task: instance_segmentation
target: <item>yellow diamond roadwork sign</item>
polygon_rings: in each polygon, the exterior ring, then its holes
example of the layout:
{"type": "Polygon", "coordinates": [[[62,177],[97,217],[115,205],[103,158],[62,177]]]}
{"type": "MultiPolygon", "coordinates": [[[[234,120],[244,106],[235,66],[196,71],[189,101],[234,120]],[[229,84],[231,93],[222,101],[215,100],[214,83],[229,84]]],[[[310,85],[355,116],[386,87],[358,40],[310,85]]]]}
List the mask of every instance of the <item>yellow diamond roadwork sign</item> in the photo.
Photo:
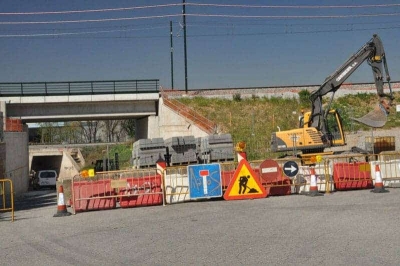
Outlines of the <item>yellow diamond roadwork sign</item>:
{"type": "Polygon", "coordinates": [[[240,162],[228,187],[224,194],[224,199],[227,200],[253,199],[258,198],[264,198],[268,195],[266,191],[255,174],[247,160],[243,159],[240,162]]]}

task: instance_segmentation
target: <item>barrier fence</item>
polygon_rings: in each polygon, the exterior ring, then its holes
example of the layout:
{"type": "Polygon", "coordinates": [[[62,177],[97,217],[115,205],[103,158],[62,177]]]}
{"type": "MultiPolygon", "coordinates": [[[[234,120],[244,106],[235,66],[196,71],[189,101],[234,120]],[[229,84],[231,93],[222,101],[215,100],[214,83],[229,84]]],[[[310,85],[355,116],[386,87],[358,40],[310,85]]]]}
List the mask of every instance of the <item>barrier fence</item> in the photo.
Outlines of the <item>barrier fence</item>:
{"type": "Polygon", "coordinates": [[[163,190],[163,179],[160,173],[154,169],[135,169],[137,170],[103,172],[99,172],[93,177],[88,177],[76,176],[72,179],[71,188],[72,194],[71,205],[73,208],[73,213],[85,211],[112,209],[117,207],[126,208],[140,206],[160,205],[164,203],[163,190]]]}
{"type": "MultiPolygon", "coordinates": [[[[256,180],[267,192],[267,196],[278,196],[308,193],[314,177],[318,191],[322,193],[329,193],[337,191],[360,189],[374,189],[376,175],[378,170],[385,187],[400,187],[400,153],[384,153],[377,155],[369,155],[355,154],[326,156],[312,166],[300,166],[300,159],[296,158],[248,162],[256,180]],[[290,177],[285,175],[284,167],[288,161],[296,162],[298,166],[296,175],[290,177]]],[[[126,171],[102,172],[98,173],[92,178],[75,177],[72,181],[72,205],[74,213],[84,211],[136,207],[140,206],[161,205],[191,201],[197,198],[191,198],[191,185],[187,166],[172,166],[163,170],[149,169],[138,169],[126,171]]],[[[233,179],[237,177],[238,162],[219,163],[220,175],[220,180],[218,184],[221,188],[222,194],[226,192],[233,179]]]]}
{"type": "Polygon", "coordinates": [[[12,181],[9,179],[0,179],[0,200],[1,206],[0,211],[5,211],[3,212],[11,211],[11,221],[14,221],[14,193],[12,181]]]}

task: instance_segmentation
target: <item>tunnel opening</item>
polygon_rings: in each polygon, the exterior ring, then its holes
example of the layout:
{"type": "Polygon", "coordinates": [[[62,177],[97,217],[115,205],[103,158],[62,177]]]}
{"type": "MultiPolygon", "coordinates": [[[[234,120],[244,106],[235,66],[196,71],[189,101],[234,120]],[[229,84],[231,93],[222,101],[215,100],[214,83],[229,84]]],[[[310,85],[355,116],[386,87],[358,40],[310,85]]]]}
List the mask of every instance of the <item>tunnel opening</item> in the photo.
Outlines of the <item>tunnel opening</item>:
{"type": "Polygon", "coordinates": [[[37,156],[37,155],[32,157],[32,160],[31,167],[30,171],[35,170],[33,171],[37,172],[41,170],[54,170],[56,171],[58,176],[60,175],[60,171],[62,160],[62,155],[49,155],[37,156]]]}

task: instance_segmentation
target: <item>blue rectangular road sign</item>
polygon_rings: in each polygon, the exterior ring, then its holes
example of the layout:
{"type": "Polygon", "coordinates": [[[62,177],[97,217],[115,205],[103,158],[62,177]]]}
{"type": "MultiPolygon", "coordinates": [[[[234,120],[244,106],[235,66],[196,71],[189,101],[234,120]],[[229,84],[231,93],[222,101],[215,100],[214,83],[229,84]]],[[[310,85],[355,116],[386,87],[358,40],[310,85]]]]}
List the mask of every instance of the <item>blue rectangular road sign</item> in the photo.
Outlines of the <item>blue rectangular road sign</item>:
{"type": "Polygon", "coordinates": [[[202,164],[200,165],[190,165],[187,167],[189,183],[190,198],[193,199],[209,198],[222,196],[221,176],[220,165],[218,164],[202,164]]]}

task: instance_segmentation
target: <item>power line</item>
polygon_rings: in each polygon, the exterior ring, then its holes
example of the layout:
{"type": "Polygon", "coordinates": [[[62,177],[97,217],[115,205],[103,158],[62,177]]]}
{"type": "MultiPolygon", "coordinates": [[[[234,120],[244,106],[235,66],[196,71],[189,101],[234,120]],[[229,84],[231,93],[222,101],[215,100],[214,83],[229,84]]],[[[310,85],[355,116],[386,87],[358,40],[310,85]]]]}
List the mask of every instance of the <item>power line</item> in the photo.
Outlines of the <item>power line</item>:
{"type": "Polygon", "coordinates": [[[92,31],[74,32],[54,33],[48,33],[28,34],[10,34],[0,35],[0,38],[25,37],[35,37],[56,36],[65,36],[72,35],[93,34],[108,33],[123,32],[127,32],[143,30],[148,30],[160,28],[168,28],[165,26],[163,27],[151,27],[136,29],[130,29],[110,30],[92,31]]]}
{"type": "MultiPolygon", "coordinates": [[[[393,26],[389,27],[377,27],[373,28],[351,29],[343,29],[321,30],[306,30],[302,31],[298,30],[282,31],[267,32],[247,33],[232,33],[210,34],[191,34],[186,37],[192,38],[203,37],[219,37],[234,36],[239,37],[252,36],[279,35],[302,34],[320,33],[339,32],[352,32],[374,30],[386,30],[399,29],[400,26],[393,26]]],[[[64,33],[58,33],[26,34],[14,34],[0,35],[0,38],[12,38],[19,37],[23,38],[36,37],[53,37],[60,36],[62,37],[87,34],[96,34],[105,33],[122,32],[126,32],[130,30],[110,30],[108,31],[100,31],[84,32],[74,33],[70,32],[64,33]]],[[[129,36],[89,37],[77,37],[83,39],[137,39],[160,38],[169,38],[169,33],[164,35],[142,36],[129,36]]],[[[178,38],[183,36],[177,36],[178,38]]]]}
{"type": "Polygon", "coordinates": [[[303,16],[299,15],[279,16],[281,15],[238,15],[210,14],[186,14],[187,16],[204,17],[211,17],[234,18],[256,18],[279,19],[314,19],[319,18],[317,19],[334,18],[348,18],[369,17],[392,16],[399,16],[400,14],[400,13],[395,12],[397,13],[393,13],[371,14],[365,14],[343,15],[316,15],[312,16],[308,15],[303,16]]]}
{"type": "Polygon", "coordinates": [[[298,5],[248,5],[226,4],[219,4],[191,3],[172,3],[170,4],[153,5],[141,6],[136,6],[116,8],[93,9],[81,10],[75,10],[53,11],[24,12],[0,12],[0,15],[8,16],[17,15],[38,15],[61,14],[88,13],[102,12],[123,11],[142,9],[144,9],[170,7],[180,6],[184,5],[189,6],[204,6],[219,7],[242,8],[254,8],[285,9],[312,9],[353,8],[380,8],[393,7],[400,6],[400,4],[384,4],[362,5],[331,5],[327,6],[321,5],[304,5],[306,6],[298,5]]]}
{"type": "MultiPolygon", "coordinates": [[[[71,27],[67,29],[71,31],[76,30],[95,30],[93,29],[102,30],[119,28],[129,28],[134,27],[140,29],[142,29],[137,27],[146,27],[151,26],[155,28],[164,28],[166,24],[163,22],[156,23],[152,22],[151,24],[147,23],[137,24],[112,25],[94,26],[71,27]]],[[[12,29],[8,28],[5,30],[0,30],[1,31],[14,32],[29,31],[33,31],[34,29],[30,27],[26,27],[28,28],[18,28],[12,29]]],[[[46,28],[42,27],[41,30],[46,31],[62,31],[67,30],[63,27],[48,27],[46,28]]]]}
{"type": "MultiPolygon", "coordinates": [[[[269,26],[267,27],[276,26],[339,26],[369,25],[373,24],[374,25],[381,24],[385,25],[389,24],[400,23],[400,21],[395,21],[387,22],[383,21],[378,23],[376,22],[363,22],[341,23],[306,23],[296,24],[284,22],[282,23],[258,22],[220,22],[216,20],[212,20],[210,21],[196,22],[186,23],[188,27],[222,28],[242,27],[253,26],[269,26]]],[[[166,23],[151,23],[151,27],[149,29],[149,24],[131,24],[108,26],[101,26],[79,27],[70,27],[67,29],[71,31],[80,30],[86,30],[97,29],[101,31],[109,29],[118,29],[124,28],[125,30],[132,27],[136,27],[131,30],[142,30],[162,28],[166,28],[166,23]]],[[[16,29],[8,29],[5,31],[10,32],[33,31],[32,28],[20,28],[16,29]]],[[[64,31],[66,28],[55,28],[41,28],[41,30],[46,31],[51,31],[55,32],[64,31]]],[[[179,22],[172,22],[177,24],[179,22]]]]}
{"type": "MultiPolygon", "coordinates": [[[[186,13],[186,16],[197,17],[208,17],[231,18],[247,18],[262,19],[260,18],[269,19],[322,19],[345,18],[357,18],[366,17],[399,16],[400,13],[397,12],[393,13],[368,14],[334,15],[303,15],[305,16],[297,15],[282,16],[280,15],[247,15],[213,14],[190,14],[186,13]]],[[[14,22],[10,21],[4,22],[0,22],[0,25],[12,25],[35,24],[60,24],[77,23],[100,22],[123,21],[133,20],[150,19],[162,18],[179,17],[183,14],[169,14],[167,15],[146,16],[136,17],[115,18],[97,19],[73,20],[42,21],[20,21],[14,22]]]]}
{"type": "Polygon", "coordinates": [[[248,5],[226,4],[214,4],[192,3],[186,3],[186,5],[197,6],[203,6],[222,7],[243,8],[277,8],[281,9],[285,8],[290,9],[319,9],[330,8],[328,9],[337,8],[372,8],[389,7],[393,7],[400,6],[400,4],[385,4],[363,5],[331,5],[327,6],[321,5],[308,5],[304,6],[298,5],[280,5],[282,6],[276,5],[248,5]]]}
{"type": "Polygon", "coordinates": [[[63,14],[84,13],[102,12],[119,11],[125,11],[129,10],[142,9],[156,8],[165,7],[180,6],[183,4],[166,4],[162,5],[157,5],[143,6],[139,6],[120,8],[115,8],[97,9],[81,10],[59,11],[50,11],[28,12],[0,12],[0,15],[40,15],[59,14],[63,14]]]}
{"type": "Polygon", "coordinates": [[[5,22],[0,22],[0,25],[13,25],[34,24],[59,24],[78,23],[99,22],[123,21],[132,20],[151,19],[160,18],[177,17],[182,15],[180,14],[173,14],[171,15],[162,15],[148,16],[134,17],[116,18],[96,19],[74,20],[68,20],[46,21],[27,21],[9,22],[11,21],[5,22]]]}

